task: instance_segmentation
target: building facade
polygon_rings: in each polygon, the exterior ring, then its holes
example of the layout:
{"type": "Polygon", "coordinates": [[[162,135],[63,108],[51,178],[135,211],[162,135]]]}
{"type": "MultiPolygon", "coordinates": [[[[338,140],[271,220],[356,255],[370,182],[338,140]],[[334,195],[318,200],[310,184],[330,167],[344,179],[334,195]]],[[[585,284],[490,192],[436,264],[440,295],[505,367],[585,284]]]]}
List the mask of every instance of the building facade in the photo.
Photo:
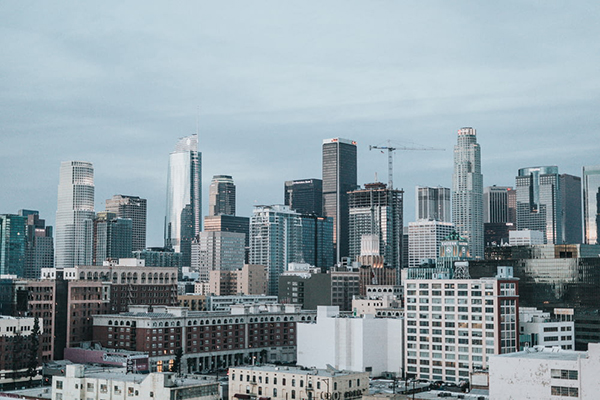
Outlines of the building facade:
{"type": "Polygon", "coordinates": [[[106,199],[106,211],[115,213],[117,218],[126,218],[132,220],[132,251],[140,251],[146,249],[147,200],[137,196],[123,195],[115,195],[110,199],[106,199]]]}
{"type": "Polygon", "coordinates": [[[458,233],[468,241],[471,257],[482,259],[484,255],[483,210],[483,178],[481,172],[481,163],[480,148],[476,138],[476,130],[472,128],[460,128],[458,132],[458,142],[454,149],[454,167],[452,191],[452,221],[455,225],[458,233]]]}
{"type": "Polygon", "coordinates": [[[519,350],[519,300],[518,279],[512,278],[511,267],[499,267],[498,276],[493,278],[471,279],[409,279],[404,282],[404,289],[406,304],[405,311],[406,373],[421,379],[457,382],[469,379],[471,373],[478,369],[487,369],[489,355],[511,353],[519,350]]]}
{"type": "Polygon", "coordinates": [[[25,271],[27,247],[26,225],[27,221],[27,217],[11,214],[2,214],[0,217],[0,273],[4,275],[16,275],[23,278],[25,271]]]}
{"type": "Polygon", "coordinates": [[[167,180],[167,193],[165,227],[165,246],[183,254],[183,266],[190,266],[191,241],[201,230],[201,212],[202,208],[201,197],[202,190],[201,167],[201,154],[198,150],[198,139],[197,134],[179,139],[174,151],[170,153],[167,180]]]}
{"type": "Polygon", "coordinates": [[[342,257],[347,257],[349,253],[348,243],[349,239],[349,217],[348,192],[357,189],[357,147],[355,141],[339,138],[323,140],[323,147],[322,175],[323,181],[323,215],[333,219],[333,231],[335,258],[336,262],[340,263],[342,257]]]}
{"type": "Polygon", "coordinates": [[[245,252],[245,236],[241,233],[216,231],[205,231],[199,233],[197,237],[192,244],[192,267],[197,268],[199,273],[199,279],[203,281],[208,281],[211,271],[230,271],[239,270],[244,266],[245,252]]]}
{"type": "Polygon", "coordinates": [[[311,324],[305,323],[298,324],[298,365],[313,366],[325,369],[328,364],[339,370],[368,372],[373,376],[379,376],[389,371],[397,376],[402,376],[403,360],[403,340],[404,320],[400,318],[376,318],[372,316],[360,317],[340,314],[337,306],[319,306],[317,310],[317,321],[311,324]],[[317,342],[314,338],[321,338],[317,342]]]}
{"type": "Polygon", "coordinates": [[[559,176],[560,190],[560,213],[562,226],[561,230],[562,234],[559,243],[568,244],[577,244],[582,243],[582,192],[581,178],[579,177],[567,174],[562,174],[559,176]]]}
{"type": "Polygon", "coordinates": [[[392,268],[400,268],[401,264],[403,216],[403,190],[391,190],[383,183],[365,184],[365,189],[355,190],[348,193],[349,213],[349,256],[354,262],[361,254],[362,239],[364,235],[376,235],[379,239],[379,253],[384,259],[385,266],[392,268]]]}
{"type": "Polygon", "coordinates": [[[286,181],[284,185],[284,204],[288,206],[292,209],[302,214],[323,216],[323,181],[319,179],[305,179],[303,180],[286,181]]]}
{"type": "Polygon", "coordinates": [[[543,167],[532,167],[519,169],[516,179],[517,201],[517,230],[534,230],[541,231],[544,235],[544,243],[558,244],[562,235],[561,211],[558,167],[554,166],[545,166],[543,167]]]}
{"type": "Polygon", "coordinates": [[[214,175],[209,188],[209,216],[228,215],[236,216],[236,188],[232,176],[226,175],[214,175]]]}
{"type": "Polygon", "coordinates": [[[228,400],[269,398],[273,400],[332,399],[336,400],[345,399],[359,399],[369,391],[369,374],[364,372],[356,372],[293,367],[259,366],[253,365],[233,368],[229,369],[229,395],[228,400]]]}
{"type": "Polygon", "coordinates": [[[584,239],[586,244],[599,244],[600,220],[600,165],[595,166],[583,166],[583,205],[584,227],[584,239]]]}
{"type": "Polygon", "coordinates": [[[25,269],[23,277],[29,279],[36,279],[40,277],[42,268],[50,268],[54,266],[54,249],[53,230],[51,226],[45,226],[45,220],[39,218],[39,212],[32,210],[19,210],[19,215],[23,216],[27,218],[26,227],[26,236],[27,244],[25,260],[25,269]]]}
{"type": "Polygon", "coordinates": [[[115,213],[105,211],[97,213],[94,223],[93,265],[103,265],[103,262],[110,259],[131,258],[132,254],[132,235],[133,231],[132,220],[128,218],[118,218],[115,213]]]}
{"type": "Polygon", "coordinates": [[[491,186],[485,187],[483,193],[484,206],[483,211],[484,219],[484,223],[516,223],[516,192],[513,187],[497,186],[491,186]]]}
{"type": "Polygon", "coordinates": [[[409,267],[418,267],[423,259],[437,259],[441,243],[444,239],[455,231],[454,223],[446,222],[442,222],[434,220],[420,220],[418,221],[409,223],[409,267]]]}
{"type": "Polygon", "coordinates": [[[437,187],[425,187],[417,186],[416,189],[416,216],[417,220],[432,220],[444,222],[452,222],[451,207],[451,193],[449,188],[439,186],[437,187]]]}
{"type": "Polygon", "coordinates": [[[79,161],[61,162],[56,219],[55,264],[57,268],[70,268],[76,265],[92,265],[94,208],[94,172],[92,163],[79,161]]]}

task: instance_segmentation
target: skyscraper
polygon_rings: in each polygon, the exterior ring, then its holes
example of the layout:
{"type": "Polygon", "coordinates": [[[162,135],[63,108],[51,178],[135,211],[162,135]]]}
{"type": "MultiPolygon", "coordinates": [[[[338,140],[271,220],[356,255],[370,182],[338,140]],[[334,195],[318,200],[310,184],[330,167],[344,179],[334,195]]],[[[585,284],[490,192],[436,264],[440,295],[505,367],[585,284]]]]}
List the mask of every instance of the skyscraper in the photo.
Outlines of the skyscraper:
{"type": "Polygon", "coordinates": [[[94,205],[94,172],[92,163],[79,161],[61,162],[56,219],[55,264],[57,268],[71,268],[77,265],[91,265],[92,261],[94,205]]]}
{"type": "Polygon", "coordinates": [[[517,230],[524,230],[524,229],[541,231],[544,235],[544,243],[549,243],[556,244],[560,242],[562,237],[562,227],[560,209],[561,211],[558,167],[554,166],[543,166],[519,169],[516,179],[517,201],[517,230]]]}
{"type": "Polygon", "coordinates": [[[468,241],[471,256],[475,258],[484,258],[483,203],[483,178],[481,172],[481,164],[480,147],[476,139],[476,130],[469,127],[458,129],[458,141],[454,149],[454,168],[452,192],[452,217],[458,233],[468,241]]]}
{"type": "Polygon", "coordinates": [[[245,249],[245,235],[241,233],[217,231],[205,231],[199,233],[197,237],[192,244],[192,266],[198,268],[200,281],[209,281],[210,271],[229,271],[240,270],[244,267],[245,249]]]}
{"type": "Polygon", "coordinates": [[[483,211],[484,219],[484,223],[516,223],[516,191],[511,187],[497,186],[492,186],[485,187],[483,193],[484,206],[483,211]]]}
{"type": "Polygon", "coordinates": [[[147,200],[137,196],[121,195],[115,195],[110,199],[106,199],[106,211],[115,213],[117,218],[128,218],[132,220],[132,251],[142,250],[146,248],[146,230],[147,208],[147,200]]]}
{"type": "Polygon", "coordinates": [[[410,222],[408,227],[409,233],[408,256],[409,267],[417,267],[421,265],[421,260],[426,259],[431,259],[436,260],[438,256],[441,242],[455,230],[454,223],[431,220],[420,220],[416,222],[410,222]]]}
{"type": "Polygon", "coordinates": [[[371,183],[365,185],[365,188],[349,192],[349,255],[354,262],[361,253],[361,247],[362,237],[366,235],[376,235],[380,246],[379,253],[384,259],[384,266],[392,268],[401,268],[402,231],[403,227],[403,191],[395,189],[389,189],[385,183],[371,183]]]}
{"type": "Polygon", "coordinates": [[[178,252],[182,252],[184,266],[189,266],[190,260],[191,242],[201,229],[201,154],[198,150],[198,138],[196,134],[179,139],[174,151],[170,153],[169,160],[167,182],[167,193],[165,227],[165,247],[169,247],[178,252]]]}
{"type": "Polygon", "coordinates": [[[0,274],[4,275],[12,274],[23,278],[25,269],[27,241],[26,240],[26,217],[12,214],[0,214],[0,274]]]}
{"type": "Polygon", "coordinates": [[[235,216],[236,212],[236,188],[232,177],[228,175],[214,175],[209,190],[209,209],[208,216],[227,215],[231,215],[235,216]]]}
{"type": "Polygon", "coordinates": [[[132,220],[128,218],[118,218],[116,213],[105,211],[103,212],[98,212],[94,224],[93,265],[103,265],[103,262],[109,259],[132,258],[132,220]]]}
{"type": "Polygon", "coordinates": [[[54,268],[54,249],[53,230],[51,226],[45,226],[45,220],[39,218],[39,212],[34,210],[19,210],[19,215],[27,218],[26,227],[26,238],[27,244],[24,277],[30,279],[39,279],[41,275],[41,268],[54,268]]]}
{"type": "Polygon", "coordinates": [[[349,255],[349,225],[348,192],[357,189],[357,151],[356,142],[346,139],[334,138],[323,141],[323,162],[322,167],[323,189],[323,215],[333,218],[334,230],[333,238],[336,257],[336,262],[340,262],[341,258],[349,255]]]}
{"type": "Polygon", "coordinates": [[[416,200],[417,220],[431,220],[445,222],[451,222],[451,198],[450,189],[441,186],[435,187],[423,187],[417,186],[416,191],[416,200]]]}
{"type": "Polygon", "coordinates": [[[560,212],[562,227],[561,231],[562,235],[559,243],[574,244],[578,244],[582,243],[582,209],[581,178],[579,177],[567,174],[562,174],[559,176],[560,188],[560,212]]]}
{"type": "Polygon", "coordinates": [[[600,240],[599,230],[600,226],[600,165],[595,166],[583,166],[583,203],[584,225],[584,239],[586,244],[598,244],[600,240]]]}
{"type": "Polygon", "coordinates": [[[292,209],[302,214],[311,215],[322,215],[323,211],[323,181],[319,179],[306,179],[302,180],[286,181],[284,185],[284,204],[288,206],[292,209]]]}

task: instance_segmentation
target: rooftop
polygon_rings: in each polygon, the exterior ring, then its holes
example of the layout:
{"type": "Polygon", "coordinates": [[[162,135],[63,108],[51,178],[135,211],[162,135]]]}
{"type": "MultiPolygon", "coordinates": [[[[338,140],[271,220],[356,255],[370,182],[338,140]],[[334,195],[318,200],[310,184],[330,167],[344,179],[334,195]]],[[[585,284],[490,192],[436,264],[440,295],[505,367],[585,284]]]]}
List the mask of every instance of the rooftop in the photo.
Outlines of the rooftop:
{"type": "Polygon", "coordinates": [[[363,372],[348,371],[344,371],[333,369],[327,369],[327,370],[311,368],[307,368],[290,366],[263,365],[261,366],[249,366],[233,367],[230,369],[239,369],[247,371],[268,372],[274,372],[289,373],[301,375],[311,375],[315,376],[328,377],[348,375],[358,374],[363,372]]]}

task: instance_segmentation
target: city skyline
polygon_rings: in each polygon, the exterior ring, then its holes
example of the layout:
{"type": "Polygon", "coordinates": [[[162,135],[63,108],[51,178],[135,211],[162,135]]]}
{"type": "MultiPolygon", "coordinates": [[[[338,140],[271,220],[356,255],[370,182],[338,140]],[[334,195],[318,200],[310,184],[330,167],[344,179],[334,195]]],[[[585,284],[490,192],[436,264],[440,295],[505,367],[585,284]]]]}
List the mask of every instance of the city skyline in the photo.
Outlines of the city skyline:
{"type": "MultiPolygon", "coordinates": [[[[580,176],[583,165],[597,165],[598,88],[595,11],[599,5],[589,2],[567,5],[451,5],[440,2],[422,9],[420,5],[390,4],[379,7],[337,3],[319,6],[319,17],[315,19],[312,10],[282,4],[268,5],[273,21],[262,15],[267,3],[259,2],[226,9],[218,5],[143,9],[136,20],[133,5],[88,5],[74,10],[37,4],[34,8],[5,3],[1,8],[7,20],[0,43],[8,59],[2,66],[2,151],[3,189],[0,199],[4,213],[15,213],[20,209],[36,209],[49,225],[55,226],[57,171],[61,161],[82,160],[93,162],[96,173],[96,210],[103,210],[103,201],[120,192],[148,199],[148,246],[162,246],[167,160],[166,154],[177,138],[199,132],[199,149],[203,154],[203,193],[207,193],[211,176],[224,173],[234,177],[238,191],[238,215],[250,217],[253,205],[282,203],[281,186],[284,181],[320,176],[320,142],[327,137],[350,137],[358,142],[358,184],[386,180],[386,156],[367,151],[369,145],[385,144],[387,139],[446,148],[445,153],[403,152],[395,155],[396,184],[412,200],[415,185],[451,187],[453,133],[461,126],[475,126],[481,147],[484,185],[513,186],[517,169],[535,165],[558,165],[562,173],[580,176]],[[28,143],[34,143],[45,151],[31,158],[28,143]],[[469,30],[454,28],[462,22],[469,30]]],[[[404,209],[406,222],[414,220],[412,203],[404,209]]]]}

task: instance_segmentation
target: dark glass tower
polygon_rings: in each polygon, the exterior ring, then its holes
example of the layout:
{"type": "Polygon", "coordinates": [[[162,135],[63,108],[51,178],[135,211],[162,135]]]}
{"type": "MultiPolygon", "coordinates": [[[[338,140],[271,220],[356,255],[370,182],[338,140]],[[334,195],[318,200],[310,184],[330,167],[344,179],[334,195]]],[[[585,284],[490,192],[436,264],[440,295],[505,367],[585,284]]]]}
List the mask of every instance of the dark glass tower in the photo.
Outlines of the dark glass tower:
{"type": "Polygon", "coordinates": [[[341,258],[349,256],[349,215],[348,192],[357,189],[357,147],[355,141],[339,138],[323,140],[323,160],[322,167],[323,189],[323,215],[333,219],[333,232],[334,250],[336,255],[335,260],[339,263],[341,258]]]}
{"type": "Polygon", "coordinates": [[[561,243],[574,244],[578,244],[582,243],[582,209],[581,178],[579,177],[567,174],[562,174],[559,176],[561,199],[561,221],[563,225],[561,230],[562,234],[561,243]]]}
{"type": "Polygon", "coordinates": [[[286,181],[284,188],[284,203],[294,210],[302,214],[317,215],[322,215],[323,209],[323,181],[319,179],[306,179],[302,180],[286,181]]]}
{"type": "Polygon", "coordinates": [[[147,209],[147,200],[137,196],[119,195],[115,195],[110,199],[106,199],[106,211],[115,213],[118,218],[128,218],[132,220],[132,227],[133,231],[132,236],[132,251],[144,250],[146,247],[146,231],[147,209]]]}
{"type": "Polygon", "coordinates": [[[214,175],[209,190],[209,216],[226,215],[230,215],[235,216],[236,212],[236,188],[232,177],[228,175],[214,175]]]}

